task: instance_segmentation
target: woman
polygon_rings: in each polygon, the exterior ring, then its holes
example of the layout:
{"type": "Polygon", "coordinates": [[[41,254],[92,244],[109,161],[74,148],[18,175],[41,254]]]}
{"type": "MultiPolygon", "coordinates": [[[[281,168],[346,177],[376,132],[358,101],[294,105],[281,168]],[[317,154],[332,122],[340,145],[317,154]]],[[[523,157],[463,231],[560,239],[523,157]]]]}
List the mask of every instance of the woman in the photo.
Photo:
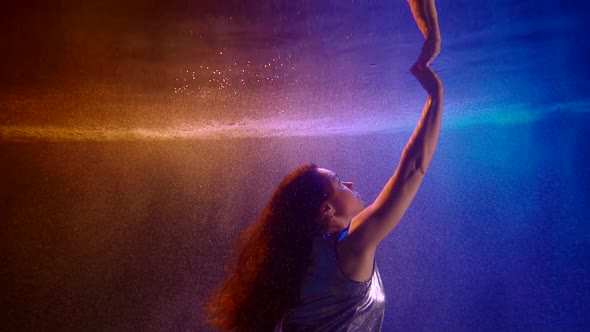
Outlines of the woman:
{"type": "Polygon", "coordinates": [[[440,130],[443,88],[440,80],[428,65],[440,50],[440,37],[434,0],[409,0],[412,13],[425,39],[421,54],[410,70],[429,94],[420,120],[404,150],[397,169],[374,202],[365,208],[352,183],[342,181],[331,171],[311,165],[302,166],[286,177],[277,188],[258,220],[242,234],[235,269],[211,299],[208,307],[210,324],[220,330],[259,331],[380,331],[383,319],[385,300],[378,268],[375,263],[375,252],[378,245],[399,222],[415,195],[433,156],[440,130]]]}

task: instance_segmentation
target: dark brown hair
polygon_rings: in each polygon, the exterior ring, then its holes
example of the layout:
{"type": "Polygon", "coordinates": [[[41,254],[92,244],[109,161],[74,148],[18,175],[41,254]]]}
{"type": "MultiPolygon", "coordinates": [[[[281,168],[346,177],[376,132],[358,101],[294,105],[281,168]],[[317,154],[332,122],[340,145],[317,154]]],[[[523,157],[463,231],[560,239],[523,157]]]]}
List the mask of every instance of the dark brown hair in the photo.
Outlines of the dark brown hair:
{"type": "Polygon", "coordinates": [[[308,164],[298,168],[284,178],[261,213],[260,217],[243,232],[239,240],[237,249],[234,254],[235,268],[228,275],[222,285],[210,299],[207,307],[209,324],[222,331],[272,331],[275,325],[288,310],[298,302],[299,289],[305,270],[309,263],[313,237],[321,231],[317,221],[321,206],[332,192],[328,180],[317,171],[317,165],[308,164]]]}

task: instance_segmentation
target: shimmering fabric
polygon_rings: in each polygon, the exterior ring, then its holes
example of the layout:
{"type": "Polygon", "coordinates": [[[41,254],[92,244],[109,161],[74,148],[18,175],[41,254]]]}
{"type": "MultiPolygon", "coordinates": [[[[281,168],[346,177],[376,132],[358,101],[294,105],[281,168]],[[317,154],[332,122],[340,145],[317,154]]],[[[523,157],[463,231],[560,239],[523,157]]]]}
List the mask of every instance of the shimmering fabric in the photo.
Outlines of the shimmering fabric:
{"type": "Polygon", "coordinates": [[[385,297],[379,271],[375,264],[371,279],[363,282],[352,281],[339,268],[335,253],[335,246],[342,234],[336,234],[329,236],[319,236],[314,241],[312,260],[304,280],[300,293],[300,304],[288,313],[277,327],[274,332],[309,331],[381,331],[385,306],[385,297]]]}

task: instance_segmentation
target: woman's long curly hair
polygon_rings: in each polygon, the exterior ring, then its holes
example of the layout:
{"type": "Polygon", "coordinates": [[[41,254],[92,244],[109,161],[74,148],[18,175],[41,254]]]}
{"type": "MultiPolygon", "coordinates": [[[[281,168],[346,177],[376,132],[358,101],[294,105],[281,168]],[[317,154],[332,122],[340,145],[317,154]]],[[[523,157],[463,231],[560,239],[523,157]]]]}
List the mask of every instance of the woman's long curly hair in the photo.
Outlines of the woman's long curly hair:
{"type": "Polygon", "coordinates": [[[306,269],[309,264],[313,237],[320,232],[318,221],[321,206],[331,194],[330,181],[319,173],[316,165],[308,164],[298,168],[283,179],[255,223],[251,224],[241,235],[234,255],[235,267],[217,291],[210,299],[206,309],[208,313],[208,323],[221,331],[271,331],[286,312],[298,302],[301,283],[306,269]]]}

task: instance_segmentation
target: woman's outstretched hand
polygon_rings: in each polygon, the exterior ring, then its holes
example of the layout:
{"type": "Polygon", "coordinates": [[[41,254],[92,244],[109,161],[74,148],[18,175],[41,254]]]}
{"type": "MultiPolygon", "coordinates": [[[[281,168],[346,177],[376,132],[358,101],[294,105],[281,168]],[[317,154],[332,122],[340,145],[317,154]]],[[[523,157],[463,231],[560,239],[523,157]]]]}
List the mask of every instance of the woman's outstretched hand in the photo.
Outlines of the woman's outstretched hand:
{"type": "Polygon", "coordinates": [[[403,151],[398,167],[374,202],[353,218],[349,228],[348,236],[341,241],[337,247],[338,259],[341,270],[349,277],[355,280],[366,280],[371,277],[373,271],[376,248],[401,220],[415,196],[433,157],[438,141],[442,119],[443,85],[434,71],[429,67],[429,63],[438,55],[440,48],[440,36],[434,0],[408,0],[415,20],[426,39],[420,55],[410,71],[429,94],[419,121],[403,151]]]}
{"type": "Polygon", "coordinates": [[[428,66],[421,66],[418,62],[410,68],[410,72],[414,75],[421,85],[427,92],[431,96],[439,98],[442,94],[443,88],[442,83],[437,74],[428,66]]]}

